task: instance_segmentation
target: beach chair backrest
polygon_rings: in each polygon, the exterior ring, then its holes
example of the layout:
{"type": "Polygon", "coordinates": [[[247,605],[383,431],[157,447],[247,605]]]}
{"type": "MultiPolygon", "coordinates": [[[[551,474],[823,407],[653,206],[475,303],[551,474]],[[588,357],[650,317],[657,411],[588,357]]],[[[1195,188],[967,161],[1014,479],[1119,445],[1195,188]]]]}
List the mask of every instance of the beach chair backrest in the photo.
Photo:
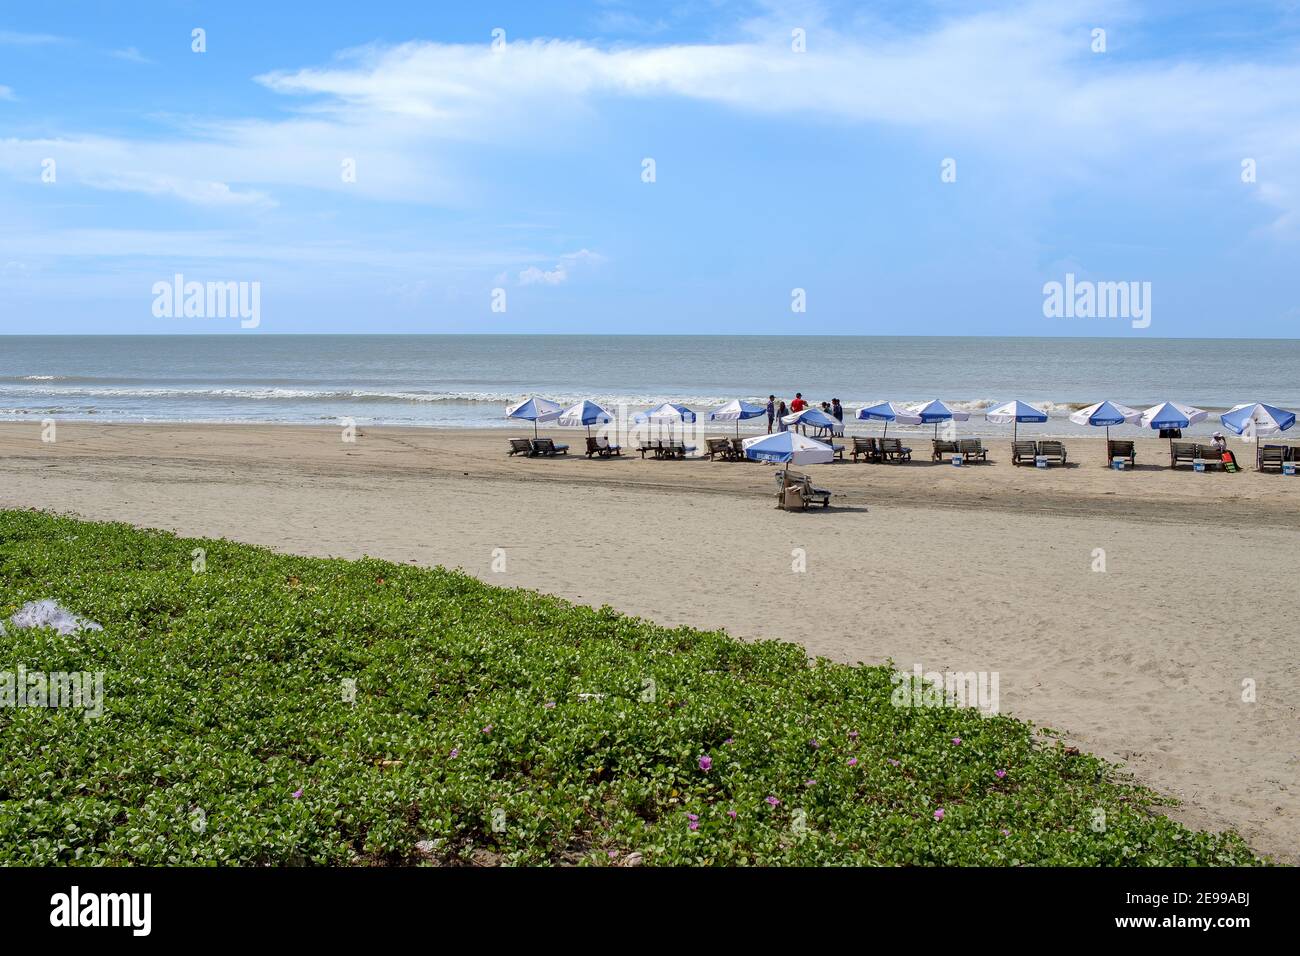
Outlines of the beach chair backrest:
{"type": "Polygon", "coordinates": [[[544,455],[552,455],[556,451],[553,439],[547,438],[533,440],[533,448],[536,453],[544,455]]]}
{"type": "Polygon", "coordinates": [[[519,453],[527,453],[531,452],[532,448],[531,440],[526,438],[520,439],[510,439],[512,451],[519,453]]]}
{"type": "Polygon", "coordinates": [[[977,455],[982,452],[982,445],[980,439],[962,439],[957,442],[958,450],[963,454],[972,454],[977,455]]]}

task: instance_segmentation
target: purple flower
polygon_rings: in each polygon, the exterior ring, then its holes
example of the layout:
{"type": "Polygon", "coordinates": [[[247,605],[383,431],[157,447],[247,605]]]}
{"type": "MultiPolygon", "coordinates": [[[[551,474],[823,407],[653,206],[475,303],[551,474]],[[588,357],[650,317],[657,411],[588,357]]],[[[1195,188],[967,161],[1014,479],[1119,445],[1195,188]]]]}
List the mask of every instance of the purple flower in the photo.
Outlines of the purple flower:
{"type": "Polygon", "coordinates": [[[781,801],[773,795],[769,795],[766,799],[766,801],[770,806],[775,807],[779,805],[781,801]]]}
{"type": "Polygon", "coordinates": [[[945,814],[944,808],[939,808],[934,811],[934,819],[937,821],[943,821],[945,814]]]}
{"type": "Polygon", "coordinates": [[[485,726],[481,729],[481,733],[486,734],[490,734],[493,729],[493,725],[490,724],[485,726]]]}
{"type": "Polygon", "coordinates": [[[959,737],[952,738],[952,743],[955,745],[961,745],[962,741],[963,740],[959,737]]]}
{"type": "Polygon", "coordinates": [[[706,773],[710,771],[712,767],[712,761],[710,757],[706,755],[704,755],[699,758],[698,762],[700,770],[706,773]]]}
{"type": "Polygon", "coordinates": [[[855,741],[859,738],[859,733],[855,730],[851,730],[848,734],[849,739],[855,741]]]}
{"type": "Polygon", "coordinates": [[[723,741],[724,745],[730,745],[734,743],[734,738],[728,738],[723,741]]]}
{"type": "Polygon", "coordinates": [[[850,757],[847,762],[848,766],[852,767],[857,765],[858,761],[856,757],[850,757]]]}
{"type": "Polygon", "coordinates": [[[554,709],[556,705],[554,701],[549,701],[544,704],[545,709],[554,709]]]}
{"type": "Polygon", "coordinates": [[[1010,835],[1010,831],[1006,829],[1002,829],[1001,831],[1000,829],[1001,834],[1005,836],[1009,836],[1010,835]]]}
{"type": "Polygon", "coordinates": [[[727,815],[733,820],[737,818],[737,812],[733,809],[727,811],[727,815]]]}
{"type": "Polygon", "coordinates": [[[887,758],[888,762],[892,765],[896,767],[901,765],[901,762],[899,760],[892,758],[887,758]]]}
{"type": "Polygon", "coordinates": [[[686,815],[690,821],[695,822],[693,821],[698,821],[699,818],[698,815],[691,813],[687,813],[686,815]]]}
{"type": "Polygon", "coordinates": [[[819,742],[815,739],[809,741],[809,747],[815,750],[819,748],[819,742]]]}
{"type": "Polygon", "coordinates": [[[298,799],[302,797],[303,791],[300,787],[299,789],[295,791],[292,795],[293,799],[298,799]]]}
{"type": "Polygon", "coordinates": [[[687,824],[690,831],[697,831],[699,827],[698,821],[691,821],[687,824]]]}
{"type": "Polygon", "coordinates": [[[995,775],[999,780],[1005,777],[1007,772],[1003,769],[999,769],[995,771],[995,775]]]}
{"type": "Polygon", "coordinates": [[[453,748],[450,752],[450,758],[455,758],[459,756],[459,748],[453,748]]]}

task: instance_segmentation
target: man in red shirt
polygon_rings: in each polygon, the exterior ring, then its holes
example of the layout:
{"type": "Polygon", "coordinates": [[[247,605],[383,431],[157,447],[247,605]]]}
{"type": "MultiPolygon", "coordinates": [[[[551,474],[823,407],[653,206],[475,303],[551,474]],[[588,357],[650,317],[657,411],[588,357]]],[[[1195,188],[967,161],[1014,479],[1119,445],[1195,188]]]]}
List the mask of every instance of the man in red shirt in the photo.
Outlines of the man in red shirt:
{"type": "Polygon", "coordinates": [[[792,413],[797,413],[803,410],[807,407],[807,404],[803,398],[801,393],[796,393],[795,399],[791,403],[790,408],[792,413]]]}

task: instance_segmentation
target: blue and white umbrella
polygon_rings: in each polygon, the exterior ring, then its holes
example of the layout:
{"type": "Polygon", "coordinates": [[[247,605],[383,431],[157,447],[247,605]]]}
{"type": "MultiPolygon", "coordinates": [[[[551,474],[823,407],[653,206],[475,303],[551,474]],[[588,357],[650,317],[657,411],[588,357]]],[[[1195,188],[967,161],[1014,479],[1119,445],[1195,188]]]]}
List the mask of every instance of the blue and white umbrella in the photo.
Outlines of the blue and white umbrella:
{"type": "Polygon", "coordinates": [[[708,417],[712,421],[736,421],[736,434],[739,435],[739,421],[759,417],[766,414],[766,406],[758,405],[738,399],[730,402],[710,412],[708,417]]]}
{"type": "Polygon", "coordinates": [[[986,410],[985,415],[986,420],[992,423],[999,424],[1013,423],[1013,443],[1016,439],[1018,423],[1045,423],[1048,419],[1047,413],[1033,406],[1018,400],[1013,400],[986,410]]]}
{"type": "Polygon", "coordinates": [[[833,462],[834,453],[831,446],[791,431],[787,431],[744,439],[743,446],[746,457],[752,460],[801,465],[833,462]]]}
{"type": "Polygon", "coordinates": [[[969,419],[969,413],[952,408],[942,401],[934,400],[930,402],[916,405],[910,408],[914,415],[918,416],[923,424],[935,423],[935,436],[937,439],[938,423],[945,421],[965,421],[969,419]]]}
{"type": "Polygon", "coordinates": [[[564,410],[562,405],[547,399],[538,397],[531,397],[506,408],[506,417],[530,421],[534,423],[536,437],[538,422],[550,422],[556,420],[564,410]]]}
{"type": "Polygon", "coordinates": [[[588,400],[582,400],[564,411],[557,417],[557,424],[562,426],[575,427],[586,426],[590,435],[590,426],[594,424],[606,424],[614,420],[614,416],[599,404],[588,400]]]}
{"type": "Polygon", "coordinates": [[[885,424],[882,437],[886,436],[889,423],[895,421],[901,424],[921,424],[921,418],[904,406],[891,402],[884,402],[859,409],[855,416],[860,420],[871,421],[883,421],[885,424]]]}
{"type": "Polygon", "coordinates": [[[647,412],[639,413],[633,416],[633,421],[639,423],[651,422],[677,424],[684,423],[688,424],[696,422],[696,414],[686,406],[678,404],[666,402],[647,412]]]}
{"type": "Polygon", "coordinates": [[[1102,401],[1073,413],[1069,417],[1072,423],[1106,428],[1107,448],[1109,450],[1109,427],[1124,424],[1138,424],[1143,413],[1124,405],[1110,401],[1102,401]]]}
{"type": "Polygon", "coordinates": [[[787,426],[803,425],[818,428],[828,429],[834,434],[843,434],[843,424],[839,420],[819,409],[810,407],[793,414],[785,416],[780,420],[787,426]]]}
{"type": "Polygon", "coordinates": [[[1296,413],[1263,403],[1247,403],[1238,405],[1219,416],[1222,424],[1238,435],[1250,433],[1256,436],[1267,436],[1277,434],[1294,426],[1296,422],[1296,413]]]}
{"type": "Polygon", "coordinates": [[[1140,421],[1143,427],[1160,430],[1186,428],[1203,420],[1209,415],[1207,411],[1176,402],[1166,401],[1150,407],[1142,413],[1140,421]]]}

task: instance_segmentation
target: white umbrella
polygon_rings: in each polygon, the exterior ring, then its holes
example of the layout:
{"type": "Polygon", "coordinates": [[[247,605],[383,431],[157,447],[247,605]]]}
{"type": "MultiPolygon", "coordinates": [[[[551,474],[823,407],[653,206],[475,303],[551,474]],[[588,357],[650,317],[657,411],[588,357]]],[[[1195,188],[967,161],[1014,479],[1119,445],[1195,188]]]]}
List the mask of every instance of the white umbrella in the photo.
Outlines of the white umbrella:
{"type": "Polygon", "coordinates": [[[713,421],[726,421],[730,420],[736,422],[736,433],[739,437],[739,421],[758,417],[766,414],[766,407],[738,399],[730,402],[710,412],[708,418],[713,421]]]}
{"type": "Polygon", "coordinates": [[[1013,444],[1016,440],[1018,423],[1042,423],[1048,420],[1047,414],[1038,408],[1018,400],[1013,400],[986,410],[985,417],[987,421],[997,424],[1013,423],[1013,444]]]}
{"type": "Polygon", "coordinates": [[[921,424],[921,418],[913,412],[903,406],[893,402],[884,402],[859,409],[855,416],[860,420],[879,420],[885,423],[882,433],[882,438],[886,436],[889,423],[894,420],[902,424],[921,424]]]}
{"type": "Polygon", "coordinates": [[[594,424],[606,424],[614,420],[614,416],[597,403],[588,400],[584,400],[575,404],[561,413],[555,421],[561,426],[574,427],[586,426],[588,435],[590,435],[590,426],[594,424]]]}
{"type": "Polygon", "coordinates": [[[530,421],[534,423],[536,438],[538,422],[552,422],[558,418],[564,407],[553,401],[538,397],[531,397],[506,408],[506,417],[530,421]]]}
{"type": "Polygon", "coordinates": [[[1071,414],[1069,418],[1073,423],[1106,428],[1107,454],[1109,454],[1109,427],[1113,425],[1128,424],[1136,424],[1140,421],[1142,413],[1125,405],[1107,400],[1095,404],[1071,414]]]}

